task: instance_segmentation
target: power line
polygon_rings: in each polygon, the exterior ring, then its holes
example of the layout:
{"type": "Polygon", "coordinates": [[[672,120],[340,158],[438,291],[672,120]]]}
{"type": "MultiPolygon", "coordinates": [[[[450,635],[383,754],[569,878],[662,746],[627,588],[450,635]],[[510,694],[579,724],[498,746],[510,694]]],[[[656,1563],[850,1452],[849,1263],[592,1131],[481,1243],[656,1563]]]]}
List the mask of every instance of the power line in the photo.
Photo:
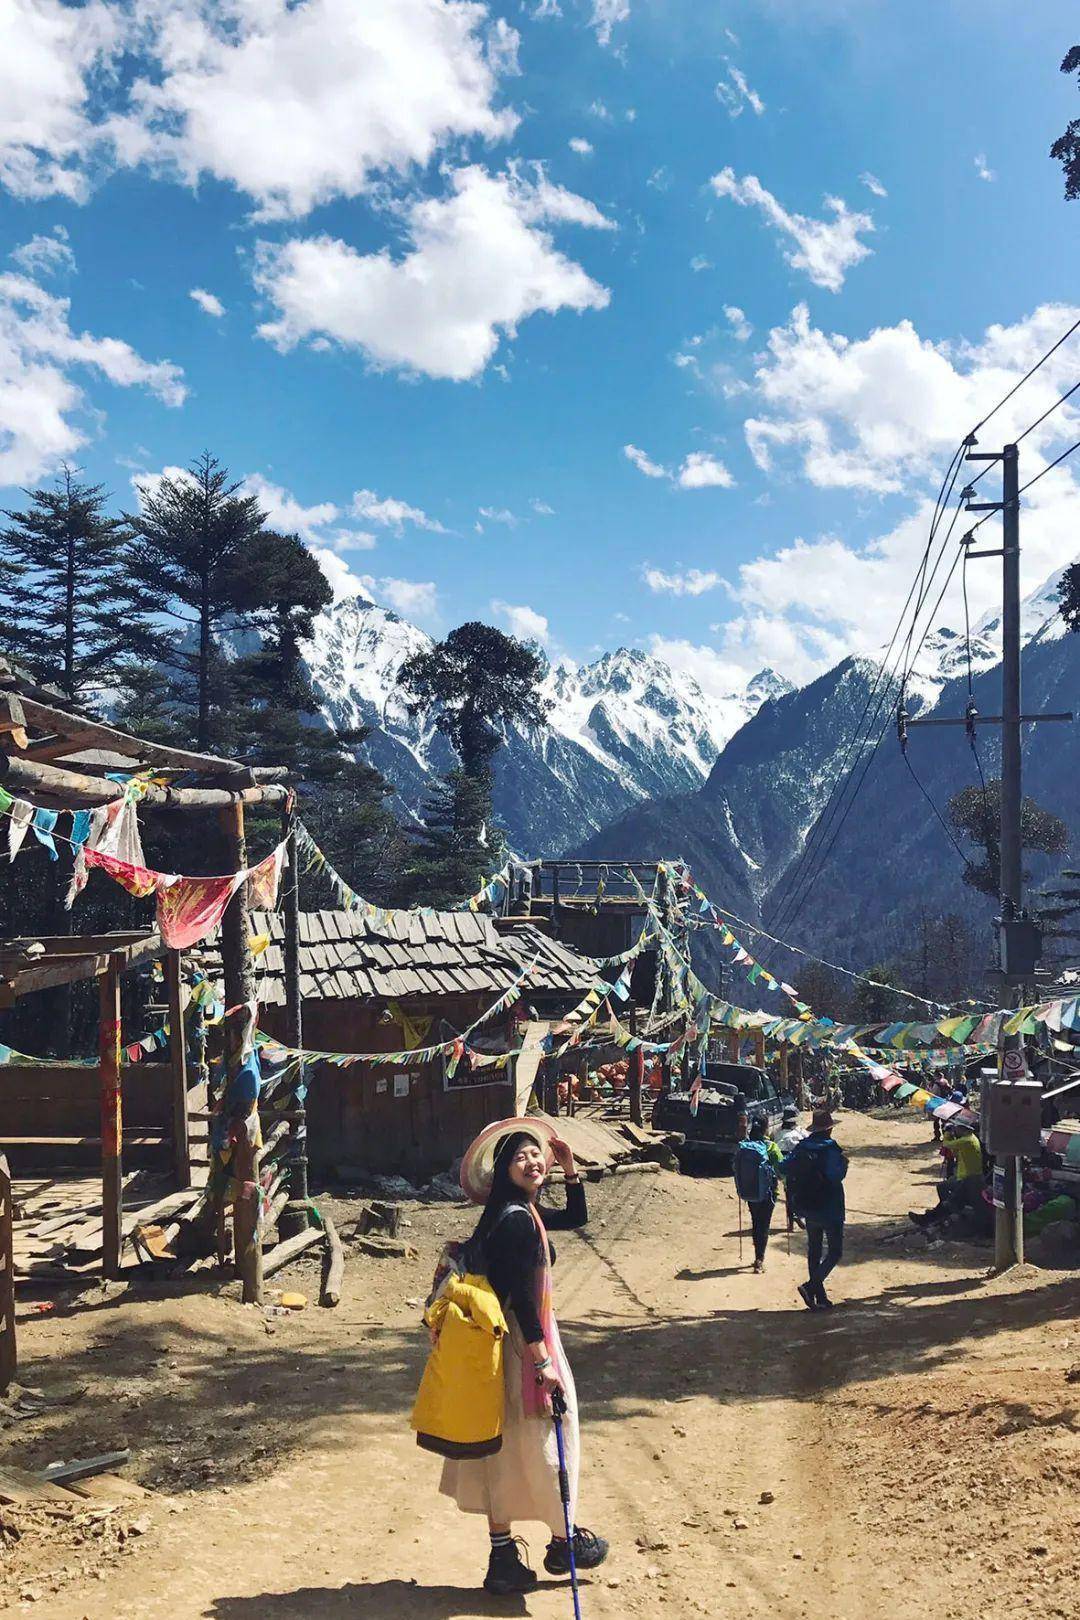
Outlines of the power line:
{"type": "Polygon", "coordinates": [[[889,671],[889,662],[916,590],[920,592],[914,616],[916,619],[924,596],[926,562],[932,547],[937,527],[955,485],[964,448],[962,443],[954,453],[939,490],[924,551],[888,645],[866,697],[861,714],[849,737],[830,790],[828,801],[798,859],[785,895],[773,913],[773,927],[783,922],[829,831],[857,763],[852,754],[866,745],[880,710],[881,698],[878,694],[887,690],[895,676],[895,670],[889,671]],[[864,738],[863,727],[876,697],[878,703],[864,738]]]}
{"type": "Polygon", "coordinates": [[[984,427],[1041,367],[1080,327],[1080,317],[1072,325],[1030,369],[998,402],[989,413],[980,420],[972,430],[970,439],[984,427]]]}
{"type": "MultiPolygon", "coordinates": [[[[841,785],[839,794],[821,821],[822,833],[812,860],[807,863],[788,892],[785,903],[773,918],[773,926],[778,926],[784,911],[783,924],[789,929],[800,914],[832,851],[862,787],[887,726],[887,720],[879,731],[846,806],[843,801],[858,761],[853,762],[848,779],[841,785]],[[832,829],[838,815],[841,819],[832,829]]],[[[915,630],[923,607],[935,580],[961,509],[959,503],[927,577],[925,565],[934,536],[932,531],[919,572],[921,576],[920,593],[915,607],[904,650],[905,666],[901,682],[902,690],[920,653],[931,624],[935,618],[945,591],[955,569],[955,560],[933,610],[927,621],[913,656],[911,650],[915,630]]],[[[880,716],[884,702],[897,672],[893,669],[887,683],[881,685],[866,736],[861,743],[864,748],[880,716]]],[[[872,687],[862,718],[866,715],[876,690],[872,687]]],[[[955,486],[955,472],[951,482],[955,486]]]]}

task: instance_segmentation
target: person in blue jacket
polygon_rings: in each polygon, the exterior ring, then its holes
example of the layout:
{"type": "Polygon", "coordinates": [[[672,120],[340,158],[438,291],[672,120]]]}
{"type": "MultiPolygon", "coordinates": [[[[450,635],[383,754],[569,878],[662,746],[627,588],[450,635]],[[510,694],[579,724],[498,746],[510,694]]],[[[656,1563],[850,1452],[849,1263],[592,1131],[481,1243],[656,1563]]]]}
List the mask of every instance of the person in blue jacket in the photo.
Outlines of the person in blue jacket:
{"type": "Polygon", "coordinates": [[[793,1213],[803,1220],[807,1232],[809,1278],[798,1290],[805,1305],[812,1310],[832,1307],[823,1284],[842,1257],[846,1208],[843,1183],[848,1169],[847,1158],[831,1134],[836,1122],[829,1109],[820,1109],[813,1114],[810,1133],[780,1162],[779,1171],[785,1180],[793,1213]]]}

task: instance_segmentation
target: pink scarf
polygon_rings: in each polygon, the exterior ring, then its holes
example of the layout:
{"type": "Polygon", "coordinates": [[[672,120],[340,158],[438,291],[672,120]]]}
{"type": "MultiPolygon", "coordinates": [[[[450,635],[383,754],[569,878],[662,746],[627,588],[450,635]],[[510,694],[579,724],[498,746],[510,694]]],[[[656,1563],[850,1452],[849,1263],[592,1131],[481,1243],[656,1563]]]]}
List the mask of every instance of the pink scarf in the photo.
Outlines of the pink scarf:
{"type": "MultiPolygon", "coordinates": [[[[548,1352],[552,1357],[554,1371],[564,1378],[566,1369],[561,1354],[553,1306],[551,1257],[549,1240],[541,1217],[535,1204],[529,1203],[529,1209],[541,1241],[542,1263],[538,1273],[537,1294],[537,1311],[548,1352]]],[[[523,1409],[526,1416],[551,1417],[550,1400],[537,1380],[532,1358],[526,1349],[522,1359],[522,1387],[523,1409]]]]}

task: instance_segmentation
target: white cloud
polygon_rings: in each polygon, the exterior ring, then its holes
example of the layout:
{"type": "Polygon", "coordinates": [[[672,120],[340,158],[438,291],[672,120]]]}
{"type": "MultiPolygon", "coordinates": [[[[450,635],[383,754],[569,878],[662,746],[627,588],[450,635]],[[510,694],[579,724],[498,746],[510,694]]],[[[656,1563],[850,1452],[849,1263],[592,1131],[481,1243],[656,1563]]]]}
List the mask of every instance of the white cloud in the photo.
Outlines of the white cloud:
{"type": "Polygon", "coordinates": [[[443,534],[448,532],[440,522],[428,516],[424,511],[405,502],[391,497],[379,498],[373,490],[364,489],[354,492],[350,508],[352,515],[382,527],[389,527],[398,535],[402,534],[406,525],[432,532],[443,534]]]}
{"type": "Polygon", "coordinates": [[[648,565],[642,567],[642,578],[653,593],[696,597],[712,590],[725,583],[723,576],[714,571],[704,571],[694,568],[682,572],[670,573],[648,565]]]}
{"type": "MultiPolygon", "coordinates": [[[[631,444],[623,446],[623,455],[641,472],[651,479],[665,479],[681,489],[699,489],[713,487],[733,488],[734,480],[726,467],[714,457],[704,452],[696,451],[687,454],[679,468],[673,470],[652,460],[645,451],[631,444]]],[[[695,366],[693,356],[677,355],[674,362],[678,365],[695,366]]]]}
{"type": "Polygon", "coordinates": [[[226,312],[225,306],[216,295],[201,288],[196,287],[190,290],[189,296],[204,312],[213,317],[218,318],[222,317],[226,312]]]}
{"type": "Polygon", "coordinates": [[[438,612],[437,586],[434,582],[420,582],[388,577],[360,576],[360,585],[376,597],[381,599],[403,617],[433,618],[438,612]]]}
{"type": "Polygon", "coordinates": [[[874,226],[870,214],[850,211],[842,199],[830,195],[825,198],[826,207],[833,217],[824,221],[788,212],[753,174],[739,179],[729,166],[712,177],[711,184],[717,196],[730,198],[741,206],[758,207],[772,227],[791,240],[795,247],[784,250],[784,257],[793,268],[804,271],[815,285],[837,292],[842,288],[847,271],[870,255],[871,251],[859,238],[860,233],[873,232],[874,226]]]}
{"type": "Polygon", "coordinates": [[[312,549],[324,548],[337,554],[349,551],[373,549],[377,545],[376,537],[371,532],[338,525],[343,513],[336,504],[327,501],[306,507],[289,491],[271,482],[260,474],[252,473],[244,479],[244,492],[255,496],[266,513],[269,525],[280,532],[299,534],[312,549]]]}
{"type": "Polygon", "coordinates": [[[623,454],[636,468],[646,476],[655,479],[663,479],[669,476],[667,469],[652,461],[645,451],[631,444],[626,444],[623,448],[623,454]]]}
{"type": "Polygon", "coordinates": [[[599,43],[606,46],[611,43],[615,27],[629,19],[631,7],[628,0],[592,0],[592,12],[590,24],[595,30],[599,43]]]}
{"type": "Polygon", "coordinates": [[[985,153],[978,153],[974,159],[974,165],[979,179],[988,183],[993,183],[997,178],[997,173],[989,167],[985,153]]]}
{"type": "Polygon", "coordinates": [[[0,273],[0,485],[29,483],[50,471],[87,442],[89,434],[79,420],[91,407],[75,377],[83,369],[119,387],[145,387],[167,406],[179,407],[187,396],[181,369],[169,361],[148,362],[124,340],[76,332],[70,325],[70,300],[53,295],[27,276],[0,273]]]}
{"type": "Polygon", "coordinates": [[[880,198],[885,198],[889,195],[886,187],[874,174],[868,171],[863,171],[859,177],[861,183],[870,190],[872,194],[880,198]]]}
{"type": "Polygon", "coordinates": [[[661,192],[669,191],[673,182],[673,177],[669,168],[665,165],[659,165],[652,170],[646,180],[648,186],[661,192]]]}
{"type": "Polygon", "coordinates": [[[442,146],[471,137],[500,141],[514,132],[517,115],[496,106],[500,75],[516,72],[517,33],[502,20],[489,24],[486,7],[458,0],[342,0],[237,0],[214,9],[183,0],[144,12],[154,26],[144,73],[131,88],[129,110],[113,118],[109,130],[121,162],[149,164],[192,185],[209,175],[253,197],[263,218],[297,217],[336,197],[356,197],[386,175],[402,176],[428,165],[442,146]]]}
{"type": "Polygon", "coordinates": [[[75,256],[70,247],[68,233],[64,227],[57,225],[51,234],[36,234],[29,241],[14,249],[9,256],[14,263],[31,278],[39,279],[43,276],[74,273],[76,266],[75,256]]]}
{"type": "Polygon", "coordinates": [[[493,599],[490,604],[492,612],[505,619],[512,634],[522,640],[534,640],[544,645],[549,641],[550,635],[549,620],[544,616],[527,605],[513,605],[499,599],[493,599]]]}
{"type": "Polygon", "coordinates": [[[582,137],[574,137],[569,140],[568,145],[572,151],[581,156],[591,156],[594,152],[594,148],[591,142],[582,137]]]}
{"type": "Polygon", "coordinates": [[[480,516],[488,521],[513,528],[517,527],[519,520],[513,512],[505,508],[481,507],[479,511],[480,516]]]}
{"type": "Polygon", "coordinates": [[[713,268],[712,262],[703,255],[695,255],[690,261],[690,266],[691,270],[697,273],[713,268]]]}
{"type": "Polygon", "coordinates": [[[665,637],[659,634],[652,634],[648,639],[649,650],[666,664],[678,675],[684,675],[694,679],[708,697],[723,700],[744,689],[748,675],[757,671],[749,671],[736,661],[725,658],[714,648],[698,645],[686,639],[665,637]]]}
{"type": "MultiPolygon", "coordinates": [[[[921,337],[909,320],[876,329],[858,341],[813,327],[806,305],[798,305],[787,325],[773,329],[755,379],[762,410],[744,423],[747,442],[758,465],[768,472],[778,451],[795,451],[804,477],[817,486],[889,493],[923,485],[966,433],[1050,347],[1080,312],[1067,305],[1043,305],[1012,326],[992,325],[977,343],[935,343],[921,337]]],[[[1076,379],[1068,346],[1051,358],[994,421],[995,440],[1022,430],[1076,379]]],[[[1066,405],[1027,441],[1029,449],[1040,450],[1053,434],[1074,431],[1079,417],[1066,405]]]]}
{"type": "Polygon", "coordinates": [[[125,18],[120,9],[94,0],[79,6],[66,5],[59,0],[5,0],[0,7],[0,183],[20,199],[37,199],[54,195],[83,202],[89,189],[85,166],[99,133],[89,113],[93,78],[108,69],[121,48],[125,18]]]}
{"type": "Polygon", "coordinates": [[[745,313],[740,307],[732,305],[725,305],[722,310],[731,328],[732,335],[738,342],[743,343],[748,341],[753,332],[753,328],[747,319],[745,313]]]}
{"type": "Polygon", "coordinates": [[[450,196],[416,200],[405,214],[411,245],[403,258],[393,259],[387,250],[363,255],[346,243],[328,236],[258,244],[256,284],[279,312],[258,328],[261,335],[284,352],[305,340],[325,338],[363,351],[372,365],[458,381],[478,376],[493,358],[503,335],[515,336],[520,321],[540,311],[603,309],[611,295],[557,248],[545,225],[572,224],[595,229],[613,228],[590,201],[549,182],[539,169],[530,179],[513,169],[496,176],[472,165],[453,174],[450,196]]]}
{"type": "Polygon", "coordinates": [[[594,100],[590,105],[589,112],[599,120],[608,123],[613,122],[613,116],[607,105],[602,100],[594,100]]]}
{"type": "Polygon", "coordinates": [[[536,0],[531,16],[537,19],[554,19],[563,16],[559,0],[536,0]]]}
{"type": "Polygon", "coordinates": [[[676,478],[679,487],[685,489],[720,488],[730,488],[734,486],[734,480],[728,469],[714,457],[704,452],[693,451],[687,455],[678,471],[676,478]]]}
{"type": "Polygon", "coordinates": [[[716,96],[725,107],[732,119],[737,118],[749,107],[757,116],[761,116],[766,110],[763,100],[749,84],[744,73],[737,66],[731,65],[728,69],[726,76],[716,84],[716,96]]]}
{"type": "Polygon", "coordinates": [[[20,197],[59,195],[83,202],[95,174],[116,166],[141,166],[192,186],[210,176],[250,196],[264,218],[298,217],[321,203],[370,191],[387,177],[403,177],[427,167],[442,148],[471,139],[495,142],[512,136],[519,118],[499,102],[503,79],[518,72],[516,29],[471,0],[308,0],[91,0],[76,6],[57,0],[8,0],[0,9],[0,182],[20,197]]]}
{"type": "Polygon", "coordinates": [[[544,517],[554,516],[556,511],[546,502],[538,498],[533,498],[530,502],[530,506],[536,515],[544,517]]]}
{"type": "MultiPolygon", "coordinates": [[[[860,541],[850,531],[802,537],[741,565],[730,588],[736,616],[716,628],[720,647],[697,652],[752,673],[768,663],[795,681],[811,679],[849,652],[878,657],[887,643],[924,548],[939,475],[964,434],[989,411],[1080,316],[1077,306],[1043,305],[1011,326],[993,325],[975,340],[931,344],[906,321],[854,341],[814,330],[804,307],[773,334],[756,380],[774,415],[746,425],[751,447],[766,464],[784,445],[798,454],[802,474],[817,486],[909,494],[908,509],[891,526],[860,541]]],[[[1040,479],[1025,496],[1022,590],[1033,590],[1077,554],[1076,514],[1080,485],[1071,460],[1040,479]]],[[[1075,351],[1067,344],[1036,372],[978,436],[985,450],[1018,439],[1075,381],[1075,351]]],[[[1026,483],[1080,437],[1080,411],[1067,402],[1023,438],[1021,480],[1026,483]]],[[[1000,574],[991,567],[971,567],[967,579],[972,622],[1000,604],[1000,574]]],[[[929,628],[963,624],[959,582],[956,578],[929,628]]],[[[1001,474],[993,467],[979,493],[992,500],[1001,474]]],[[[996,520],[982,532],[992,547],[996,520]]],[[[955,534],[976,520],[961,515],[955,534]]],[[[961,473],[961,481],[982,471],[973,466],[961,473]]]]}

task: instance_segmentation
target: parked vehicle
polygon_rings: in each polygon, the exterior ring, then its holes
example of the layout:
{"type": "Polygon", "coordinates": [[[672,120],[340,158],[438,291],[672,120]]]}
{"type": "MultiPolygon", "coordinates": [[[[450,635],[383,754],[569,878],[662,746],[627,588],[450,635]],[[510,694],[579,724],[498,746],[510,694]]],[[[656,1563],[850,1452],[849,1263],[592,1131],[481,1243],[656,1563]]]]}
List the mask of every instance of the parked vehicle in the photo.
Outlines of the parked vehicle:
{"type": "Polygon", "coordinates": [[[732,1155],[754,1120],[761,1117],[771,1131],[782,1121],[783,1099],[772,1077],[762,1069],[725,1062],[709,1062],[701,1087],[696,1115],[691,1112],[691,1095],[688,1081],[657,1099],[652,1113],[653,1128],[680,1133],[686,1139],[680,1154],[684,1169],[708,1162],[721,1169],[730,1169],[732,1155]]]}

